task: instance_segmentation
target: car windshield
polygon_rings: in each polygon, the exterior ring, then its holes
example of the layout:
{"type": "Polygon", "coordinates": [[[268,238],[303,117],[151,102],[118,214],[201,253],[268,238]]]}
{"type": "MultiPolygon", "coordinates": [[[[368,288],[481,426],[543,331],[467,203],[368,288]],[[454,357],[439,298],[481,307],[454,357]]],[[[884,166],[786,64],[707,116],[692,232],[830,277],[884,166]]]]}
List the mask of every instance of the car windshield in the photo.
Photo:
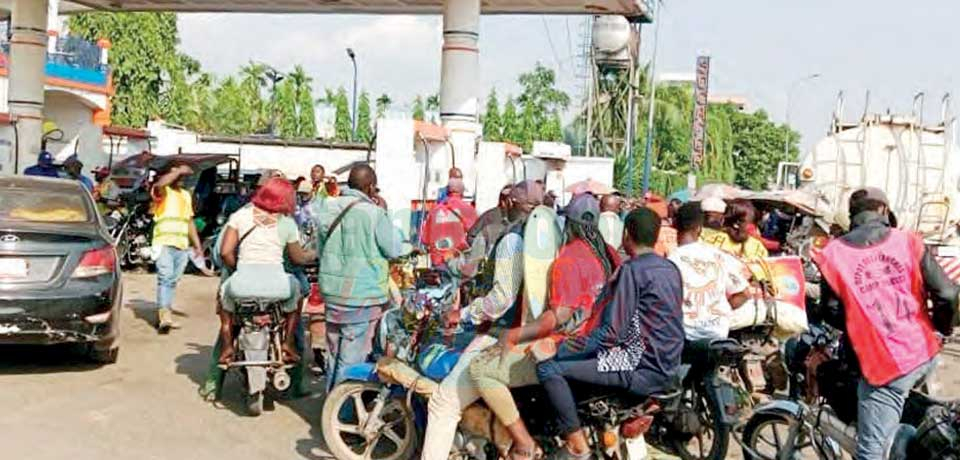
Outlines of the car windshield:
{"type": "Polygon", "coordinates": [[[0,195],[0,220],[51,223],[78,222],[89,222],[93,220],[93,216],[86,203],[85,195],[78,193],[69,193],[30,188],[32,189],[6,190],[0,195]]]}

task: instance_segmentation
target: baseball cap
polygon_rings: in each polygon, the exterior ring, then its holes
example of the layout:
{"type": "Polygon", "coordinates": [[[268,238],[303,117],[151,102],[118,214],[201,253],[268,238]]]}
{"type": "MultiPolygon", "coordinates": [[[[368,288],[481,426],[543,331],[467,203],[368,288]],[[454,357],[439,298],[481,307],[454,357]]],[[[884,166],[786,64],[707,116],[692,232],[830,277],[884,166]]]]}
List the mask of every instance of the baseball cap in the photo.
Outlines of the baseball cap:
{"type": "Polygon", "coordinates": [[[54,161],[53,156],[49,152],[45,151],[41,151],[38,157],[37,164],[39,165],[48,166],[53,165],[54,161]]]}
{"type": "Polygon", "coordinates": [[[589,193],[581,193],[574,196],[565,208],[565,215],[567,219],[582,224],[597,226],[600,213],[599,202],[596,197],[589,193]]]}
{"type": "Polygon", "coordinates": [[[701,208],[703,212],[725,213],[726,209],[726,204],[721,198],[715,197],[709,197],[701,201],[701,208]]]}
{"type": "Polygon", "coordinates": [[[866,187],[853,192],[852,197],[857,196],[858,199],[863,200],[868,200],[877,201],[889,207],[889,199],[884,191],[875,187],[866,187]]]}
{"type": "Polygon", "coordinates": [[[513,186],[510,193],[511,198],[514,202],[521,203],[536,204],[538,205],[543,203],[544,191],[542,185],[533,180],[526,180],[513,186]]]}

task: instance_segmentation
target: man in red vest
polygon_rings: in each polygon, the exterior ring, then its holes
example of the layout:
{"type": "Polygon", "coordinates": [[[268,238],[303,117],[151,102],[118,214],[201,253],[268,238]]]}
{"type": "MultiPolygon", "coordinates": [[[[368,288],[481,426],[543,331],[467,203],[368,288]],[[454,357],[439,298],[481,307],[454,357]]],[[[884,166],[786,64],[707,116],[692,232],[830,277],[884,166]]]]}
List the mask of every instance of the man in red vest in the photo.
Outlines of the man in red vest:
{"type": "Polygon", "coordinates": [[[857,460],[881,460],[898,426],[906,398],[911,389],[925,379],[934,366],[934,360],[941,348],[941,336],[950,335],[957,309],[959,288],[948,278],[918,235],[890,227],[889,200],[882,190],[867,188],[852,193],[850,201],[851,230],[813,255],[824,277],[820,310],[826,322],[845,330],[847,339],[856,356],[862,375],[858,390],[857,460]],[[927,300],[931,301],[933,308],[927,309],[927,300]]]}
{"type": "Polygon", "coordinates": [[[436,267],[444,264],[450,259],[469,248],[467,241],[467,231],[478,221],[477,213],[473,206],[463,200],[464,186],[463,180],[459,178],[451,178],[448,183],[446,200],[436,205],[429,213],[424,223],[421,235],[421,241],[427,249],[430,255],[432,264],[436,267]]]}

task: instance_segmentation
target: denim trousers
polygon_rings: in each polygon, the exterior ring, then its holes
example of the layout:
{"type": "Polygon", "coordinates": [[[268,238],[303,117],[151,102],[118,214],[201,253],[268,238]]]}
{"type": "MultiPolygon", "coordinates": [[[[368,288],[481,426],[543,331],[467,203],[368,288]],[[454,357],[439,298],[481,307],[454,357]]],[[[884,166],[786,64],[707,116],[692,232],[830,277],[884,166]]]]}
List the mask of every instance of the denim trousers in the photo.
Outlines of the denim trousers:
{"type": "Polygon", "coordinates": [[[581,428],[577,412],[577,400],[569,382],[577,382],[584,389],[589,389],[590,395],[578,394],[580,398],[610,394],[612,389],[621,389],[637,395],[649,395],[662,390],[666,384],[666,378],[653,372],[643,370],[604,372],[598,371],[598,359],[593,358],[577,360],[561,360],[555,359],[539,363],[537,370],[537,375],[546,392],[551,403],[557,413],[558,427],[563,435],[573,433],[581,428]]]}
{"type": "Polygon", "coordinates": [[[366,362],[372,351],[374,339],[379,322],[379,318],[375,320],[348,324],[326,322],[326,338],[330,359],[327,364],[327,389],[329,390],[342,381],[345,369],[349,366],[366,362]]]}
{"type": "Polygon", "coordinates": [[[183,274],[189,261],[190,249],[180,249],[170,246],[162,246],[155,263],[157,275],[157,305],[158,309],[168,309],[172,308],[177,283],[183,274]]]}
{"type": "Polygon", "coordinates": [[[911,372],[882,386],[874,386],[862,379],[858,387],[857,460],[883,460],[899,425],[906,399],[912,389],[926,378],[935,367],[936,357],[911,372]]]}

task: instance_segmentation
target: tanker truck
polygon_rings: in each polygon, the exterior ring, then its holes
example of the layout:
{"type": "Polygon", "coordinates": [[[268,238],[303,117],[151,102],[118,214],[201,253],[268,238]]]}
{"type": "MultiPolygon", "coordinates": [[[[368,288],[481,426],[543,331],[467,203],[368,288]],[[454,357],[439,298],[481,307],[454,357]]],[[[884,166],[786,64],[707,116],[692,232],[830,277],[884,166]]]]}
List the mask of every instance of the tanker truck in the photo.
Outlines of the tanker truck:
{"type": "Polygon", "coordinates": [[[933,124],[924,121],[924,94],[919,92],[914,98],[914,108],[911,114],[869,113],[869,92],[863,113],[858,122],[845,122],[843,116],[844,100],[842,91],[838,97],[829,132],[797,163],[780,164],[778,179],[780,187],[799,188],[820,196],[822,218],[845,229],[849,226],[848,201],[852,192],[865,186],[878,187],[887,193],[898,227],[920,233],[928,244],[937,247],[937,256],[960,256],[960,238],[957,233],[960,215],[960,151],[957,147],[956,118],[950,113],[950,95],[945,95],[941,101],[940,119],[933,124]]]}

